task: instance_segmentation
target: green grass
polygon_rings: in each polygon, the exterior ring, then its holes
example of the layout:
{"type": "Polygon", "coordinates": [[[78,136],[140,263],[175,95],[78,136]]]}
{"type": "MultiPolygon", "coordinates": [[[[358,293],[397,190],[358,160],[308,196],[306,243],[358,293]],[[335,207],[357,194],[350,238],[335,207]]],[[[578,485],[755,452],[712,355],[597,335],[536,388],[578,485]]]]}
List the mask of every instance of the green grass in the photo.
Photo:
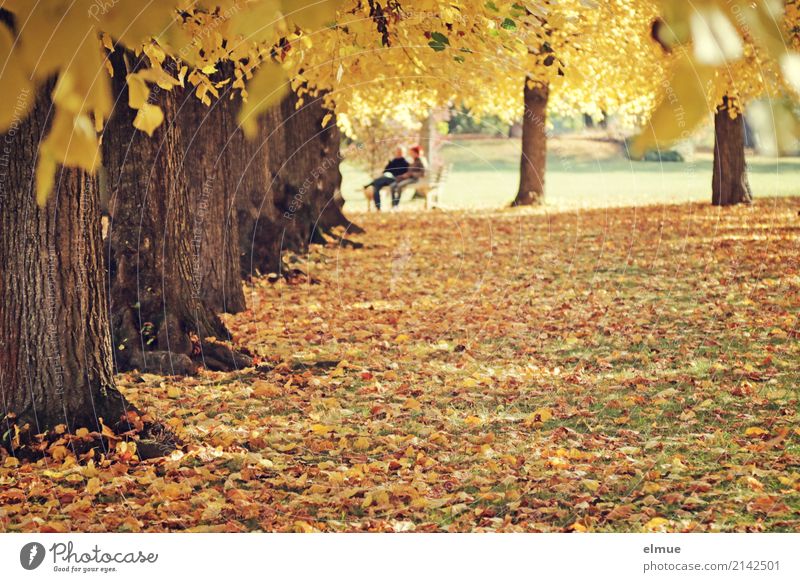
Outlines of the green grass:
{"type": "MultiPolygon", "coordinates": [[[[547,207],[557,210],[603,207],[632,206],[663,203],[680,203],[711,200],[712,159],[710,153],[697,153],[692,160],[682,163],[637,162],[625,159],[614,144],[562,138],[554,140],[548,158],[546,189],[547,207]]],[[[440,205],[449,208],[496,208],[509,204],[515,195],[518,185],[520,152],[518,140],[484,139],[480,140],[452,140],[443,146],[442,155],[445,162],[453,167],[444,192],[440,197],[440,205]]],[[[800,195],[800,158],[771,158],[749,156],[750,184],[757,199],[800,195]]],[[[360,211],[366,208],[359,188],[370,180],[363,170],[345,161],[342,167],[344,196],[352,210],[360,211]]],[[[421,208],[421,202],[407,203],[408,193],[404,199],[404,207],[421,208]]]]}

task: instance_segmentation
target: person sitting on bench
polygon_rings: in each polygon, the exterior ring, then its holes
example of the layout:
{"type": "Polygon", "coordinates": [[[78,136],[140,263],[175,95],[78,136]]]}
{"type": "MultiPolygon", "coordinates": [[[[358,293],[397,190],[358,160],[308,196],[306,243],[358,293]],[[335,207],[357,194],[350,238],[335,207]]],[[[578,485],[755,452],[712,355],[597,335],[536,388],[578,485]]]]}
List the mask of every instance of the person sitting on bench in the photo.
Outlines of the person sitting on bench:
{"type": "Polygon", "coordinates": [[[397,177],[396,181],[392,184],[392,202],[393,206],[399,205],[402,190],[407,186],[418,182],[425,177],[426,171],[425,163],[422,157],[422,148],[418,145],[413,147],[409,150],[412,156],[412,161],[408,168],[407,172],[397,177]]]}
{"type": "MultiPolygon", "coordinates": [[[[395,151],[395,157],[389,161],[381,175],[365,187],[365,196],[372,196],[377,210],[380,211],[381,202],[380,197],[380,191],[385,187],[396,183],[398,177],[406,175],[409,171],[409,164],[404,155],[403,147],[398,147],[395,151]]],[[[396,207],[400,199],[395,203],[393,190],[392,201],[392,205],[396,207]]]]}

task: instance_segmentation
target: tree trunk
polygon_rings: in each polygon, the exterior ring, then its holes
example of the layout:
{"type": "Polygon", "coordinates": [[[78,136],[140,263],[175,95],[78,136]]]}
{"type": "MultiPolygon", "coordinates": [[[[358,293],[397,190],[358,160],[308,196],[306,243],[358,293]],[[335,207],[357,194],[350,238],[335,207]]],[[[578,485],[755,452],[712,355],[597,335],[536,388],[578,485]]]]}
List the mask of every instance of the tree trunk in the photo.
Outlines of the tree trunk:
{"type": "Polygon", "coordinates": [[[549,85],[529,87],[527,78],[524,87],[524,106],[521,165],[520,170],[520,183],[519,190],[513,204],[514,206],[539,204],[543,202],[544,196],[547,144],[546,121],[546,112],[549,95],[549,85]]]}
{"type": "Polygon", "coordinates": [[[234,148],[240,151],[239,180],[235,189],[239,233],[240,275],[246,280],[255,275],[281,272],[281,248],[283,244],[280,223],[281,213],[276,204],[276,192],[284,190],[285,186],[278,173],[284,158],[285,144],[285,127],[282,107],[278,105],[267,112],[259,121],[258,136],[251,140],[246,139],[241,131],[236,131],[234,148]]]}
{"type": "Polygon", "coordinates": [[[338,226],[359,230],[342,214],[340,202],[340,190],[342,178],[339,166],[341,161],[340,148],[341,135],[333,116],[323,129],[322,122],[331,112],[323,106],[323,94],[316,96],[306,95],[303,105],[298,109],[298,97],[292,93],[282,104],[286,121],[285,162],[282,173],[289,186],[285,191],[295,193],[291,199],[277,199],[278,206],[284,210],[283,219],[293,221],[292,225],[283,223],[287,231],[293,231],[307,242],[320,242],[320,236],[338,226]]]}
{"type": "Polygon", "coordinates": [[[244,311],[246,307],[239,269],[238,223],[236,219],[234,202],[240,176],[238,172],[242,152],[238,148],[236,113],[237,100],[230,100],[228,93],[223,95],[208,108],[196,99],[189,99],[184,102],[180,113],[181,125],[191,132],[186,150],[185,166],[190,178],[190,184],[201,184],[192,225],[193,235],[193,252],[199,263],[199,279],[196,283],[196,288],[210,308],[215,312],[236,313],[244,311]]]}
{"type": "Polygon", "coordinates": [[[242,289],[229,278],[239,269],[235,244],[227,252],[224,247],[230,195],[220,155],[224,153],[224,124],[215,117],[225,108],[209,110],[195,98],[191,87],[163,91],[154,86],[150,99],[162,107],[166,120],[151,138],[131,126],[136,113],[127,106],[126,65],[121,50],[111,55],[114,71],[113,85],[118,104],[105,130],[103,141],[110,193],[109,256],[112,336],[116,367],[166,374],[194,373],[198,362],[210,369],[228,370],[248,365],[251,360],[210,339],[229,340],[229,333],[215,313],[222,308],[243,307],[242,289]]]}
{"type": "Polygon", "coordinates": [[[310,242],[326,242],[323,235],[340,226],[355,232],[364,232],[346,218],[341,210],[340,133],[333,117],[323,129],[322,122],[329,111],[323,107],[322,96],[308,97],[298,110],[299,98],[293,92],[261,119],[258,139],[242,146],[247,153],[243,158],[253,160],[243,187],[237,197],[243,276],[282,272],[281,255],[283,251],[305,252],[310,242]]]}
{"type": "Polygon", "coordinates": [[[725,206],[752,202],[752,193],[748,181],[745,157],[745,136],[744,117],[740,113],[734,120],[730,117],[728,109],[728,98],[724,97],[723,103],[715,112],[715,134],[714,157],[712,184],[712,204],[716,206],[725,206]]]}
{"type": "Polygon", "coordinates": [[[97,179],[77,169],[60,169],[56,177],[55,188],[44,208],[36,204],[34,171],[39,145],[51,120],[53,82],[49,82],[35,94],[20,95],[19,99],[36,99],[30,117],[13,127],[2,139],[14,157],[4,168],[5,178],[0,186],[0,348],[0,390],[4,419],[2,433],[10,427],[9,413],[16,416],[19,427],[29,423],[34,435],[64,423],[70,431],[81,426],[100,431],[100,417],[109,426],[115,426],[130,408],[114,384],[102,255],[102,240],[97,179]]]}

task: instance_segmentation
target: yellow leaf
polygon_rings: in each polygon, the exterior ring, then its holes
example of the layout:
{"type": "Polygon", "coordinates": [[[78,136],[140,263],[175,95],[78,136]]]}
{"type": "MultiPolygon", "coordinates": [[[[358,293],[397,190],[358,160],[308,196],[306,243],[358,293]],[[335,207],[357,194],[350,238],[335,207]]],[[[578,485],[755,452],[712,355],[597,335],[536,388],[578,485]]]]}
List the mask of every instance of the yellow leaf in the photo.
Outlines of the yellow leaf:
{"type": "Polygon", "coordinates": [[[96,34],[96,21],[86,16],[86,2],[27,2],[19,3],[14,11],[17,23],[25,23],[20,27],[18,51],[20,55],[35,74],[36,79],[44,80],[70,64],[84,44],[95,44],[99,54],[100,46],[96,34]]]}
{"type": "Polygon", "coordinates": [[[217,502],[212,502],[207,505],[204,509],[201,515],[201,520],[206,521],[212,521],[218,518],[223,508],[221,504],[217,502]]]}
{"type": "Polygon", "coordinates": [[[334,431],[335,427],[329,425],[321,424],[314,424],[310,427],[313,433],[321,435],[329,433],[334,431]]]}
{"type": "Polygon", "coordinates": [[[697,63],[690,55],[687,49],[683,49],[673,70],[673,76],[663,87],[660,103],[651,116],[645,130],[634,139],[630,149],[631,157],[640,158],[649,150],[655,148],[663,149],[682,139],[687,139],[701,122],[710,116],[712,108],[710,94],[715,76],[715,68],[697,63]]]}
{"type": "Polygon", "coordinates": [[[272,397],[280,394],[280,388],[275,385],[263,380],[257,380],[252,385],[252,395],[256,397],[272,397]]]}
{"type": "Polygon", "coordinates": [[[59,164],[70,167],[79,167],[93,174],[100,164],[101,160],[98,140],[94,125],[87,115],[82,114],[75,116],[61,109],[57,109],[53,123],[47,138],[41,144],[36,170],[37,186],[37,201],[40,206],[44,206],[52,190],[55,180],[55,174],[59,164]]]}
{"type": "Polygon", "coordinates": [[[142,108],[147,102],[150,95],[150,91],[141,75],[135,73],[127,75],[126,79],[128,90],[128,103],[130,107],[137,110],[142,108]]]}
{"type": "Polygon", "coordinates": [[[173,483],[164,484],[163,487],[156,489],[156,493],[160,496],[170,500],[174,500],[191,495],[192,489],[190,485],[186,483],[173,483]]]}
{"type": "Polygon", "coordinates": [[[417,400],[413,398],[408,398],[404,404],[404,408],[411,410],[418,411],[422,409],[421,403],[417,400]]]}
{"type": "Polygon", "coordinates": [[[34,102],[34,94],[32,85],[28,77],[25,73],[20,59],[12,55],[12,48],[14,44],[14,38],[6,25],[0,23],[0,61],[3,65],[0,80],[3,86],[4,98],[0,104],[0,133],[4,133],[14,124],[21,123],[28,114],[34,102]]]}
{"type": "Polygon", "coordinates": [[[527,423],[541,423],[546,422],[552,418],[553,414],[551,408],[539,408],[529,415],[527,419],[527,423]]]}
{"type": "Polygon", "coordinates": [[[50,447],[49,451],[52,456],[54,460],[59,461],[64,459],[68,455],[69,451],[65,446],[61,445],[56,445],[51,447],[50,447]]]}
{"type": "Polygon", "coordinates": [[[115,439],[113,438],[118,438],[111,428],[104,424],[103,420],[104,419],[100,418],[100,423],[102,428],[101,433],[104,437],[115,439]]]}
{"type": "Polygon", "coordinates": [[[101,162],[99,144],[93,123],[88,116],[82,114],[76,116],[57,108],[52,126],[48,135],[41,145],[36,171],[37,183],[37,202],[42,206],[46,203],[55,181],[55,174],[59,164],[70,167],[79,167],[93,174],[101,162]]]}
{"type": "Polygon", "coordinates": [[[170,398],[175,399],[180,397],[181,396],[181,392],[179,388],[175,385],[174,384],[169,386],[167,390],[167,394],[168,398],[170,398]]]}
{"type": "Polygon", "coordinates": [[[600,485],[598,481],[589,479],[583,479],[582,482],[583,486],[588,490],[593,493],[598,490],[600,485]]]}
{"type": "Polygon", "coordinates": [[[364,437],[360,437],[355,440],[354,445],[355,450],[366,450],[370,448],[370,441],[364,437]]]}
{"type": "Polygon", "coordinates": [[[410,337],[406,334],[400,334],[395,337],[394,341],[396,344],[400,344],[407,343],[410,339],[410,337]]]}
{"type": "Polygon", "coordinates": [[[341,0],[282,0],[283,10],[286,17],[308,32],[314,32],[326,25],[335,21],[337,8],[341,5],[341,0]]]}
{"type": "Polygon", "coordinates": [[[74,116],[85,115],[94,112],[101,119],[105,119],[110,115],[112,104],[110,85],[110,79],[106,72],[106,68],[97,41],[87,40],[78,50],[74,57],[59,73],[58,79],[52,95],[53,101],[58,108],[68,112],[74,116]]]}
{"type": "Polygon", "coordinates": [[[247,138],[253,138],[257,130],[257,118],[259,114],[266,111],[275,104],[279,102],[289,90],[288,80],[284,69],[276,63],[270,61],[262,65],[256,72],[253,78],[247,84],[247,99],[243,104],[238,115],[238,120],[247,138]]]}
{"type": "Polygon", "coordinates": [[[93,477],[88,480],[86,487],[86,492],[91,495],[95,495],[100,491],[102,487],[100,479],[96,477],[93,477]]]}
{"type": "Polygon", "coordinates": [[[424,509],[428,508],[429,504],[427,500],[423,497],[415,497],[411,502],[411,507],[415,509],[424,509]]]}
{"type": "Polygon", "coordinates": [[[151,61],[151,66],[136,73],[136,76],[147,82],[155,83],[160,89],[169,90],[177,86],[182,86],[182,83],[180,79],[176,79],[170,75],[156,62],[151,61]]]}
{"type": "Polygon", "coordinates": [[[264,0],[254,3],[250,3],[247,10],[240,10],[230,18],[230,31],[232,35],[240,35],[253,43],[266,42],[270,44],[275,41],[275,25],[279,20],[278,16],[280,9],[278,3],[273,0],[264,0]]]}
{"type": "MultiPolygon", "coordinates": [[[[99,20],[101,29],[110,34],[113,38],[129,47],[139,45],[171,28],[176,28],[174,21],[177,14],[174,3],[168,2],[109,2],[103,3],[94,1],[88,9],[88,16],[95,20],[99,20]]],[[[84,16],[87,11],[84,7],[84,16]]]]}
{"type": "Polygon", "coordinates": [[[659,484],[652,482],[646,482],[642,487],[642,491],[647,494],[653,494],[659,492],[661,488],[660,488],[659,484]]]}
{"type": "Polygon", "coordinates": [[[104,47],[110,52],[114,53],[114,46],[113,41],[110,35],[104,32],[101,35],[101,40],[104,47]]]}
{"type": "Polygon", "coordinates": [[[660,517],[656,517],[649,520],[644,526],[645,530],[650,531],[663,531],[665,527],[669,524],[669,520],[660,517]]]}
{"type": "Polygon", "coordinates": [[[55,175],[58,166],[53,155],[49,152],[40,150],[36,168],[36,199],[39,206],[44,207],[47,201],[55,183],[55,175]]]}
{"type": "Polygon", "coordinates": [[[768,431],[760,427],[750,427],[745,430],[745,436],[763,436],[769,434],[768,431]]]}
{"type": "Polygon", "coordinates": [[[316,530],[309,524],[307,522],[298,520],[294,522],[294,529],[296,533],[312,533],[316,530]]]}
{"type": "Polygon", "coordinates": [[[76,436],[81,438],[86,437],[88,436],[90,431],[86,428],[80,428],[76,430],[75,434],[76,436]]]}
{"type": "Polygon", "coordinates": [[[5,459],[4,464],[4,468],[14,468],[19,467],[20,464],[18,459],[16,457],[10,456],[5,459]]]}
{"type": "Polygon", "coordinates": [[[159,106],[148,103],[145,103],[138,112],[133,124],[135,128],[145,132],[151,137],[156,129],[160,126],[164,118],[163,112],[159,106]]]}
{"type": "Polygon", "coordinates": [[[465,423],[470,426],[477,426],[481,424],[482,423],[481,419],[475,416],[469,416],[465,419],[465,423]]]}

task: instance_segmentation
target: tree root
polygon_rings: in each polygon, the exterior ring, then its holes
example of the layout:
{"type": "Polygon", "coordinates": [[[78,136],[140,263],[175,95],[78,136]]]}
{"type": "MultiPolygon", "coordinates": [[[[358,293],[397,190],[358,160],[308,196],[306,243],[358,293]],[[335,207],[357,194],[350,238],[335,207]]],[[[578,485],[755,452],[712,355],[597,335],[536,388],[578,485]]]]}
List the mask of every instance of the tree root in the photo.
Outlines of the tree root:
{"type": "Polygon", "coordinates": [[[243,351],[238,351],[221,343],[211,342],[201,342],[199,354],[194,356],[194,360],[200,363],[206,368],[210,370],[228,372],[238,370],[252,366],[253,362],[252,357],[243,351]]]}

